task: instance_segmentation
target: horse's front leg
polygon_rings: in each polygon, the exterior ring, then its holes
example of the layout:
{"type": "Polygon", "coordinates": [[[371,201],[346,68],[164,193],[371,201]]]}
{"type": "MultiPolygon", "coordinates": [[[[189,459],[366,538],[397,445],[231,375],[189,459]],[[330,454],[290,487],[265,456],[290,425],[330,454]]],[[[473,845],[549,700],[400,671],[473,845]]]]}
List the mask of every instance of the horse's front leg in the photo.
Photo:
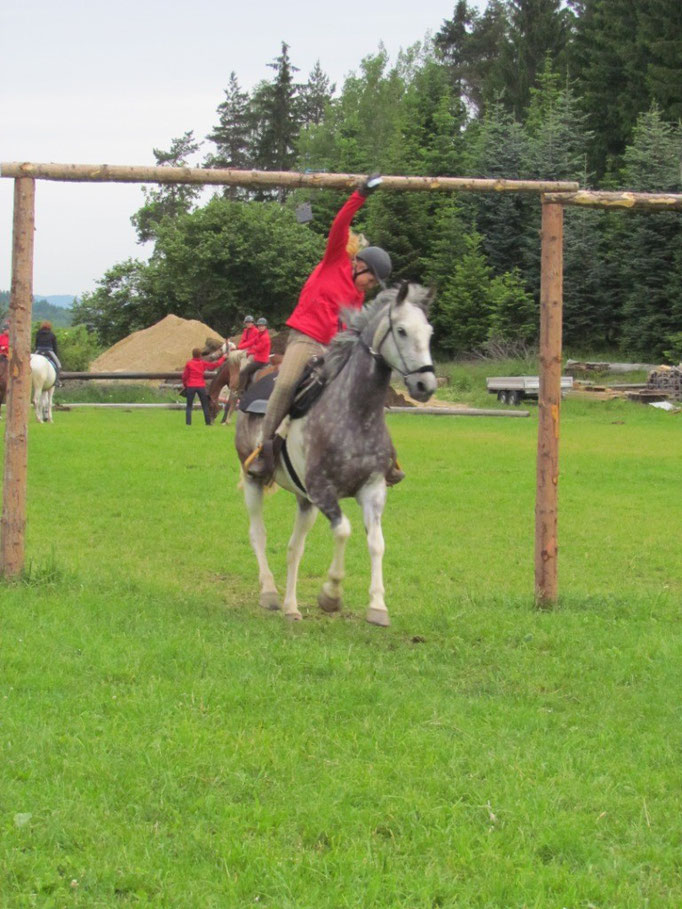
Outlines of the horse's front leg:
{"type": "Polygon", "coordinates": [[[259,605],[265,609],[276,610],[280,608],[279,598],[272,573],[267,562],[266,549],[266,532],[263,517],[263,487],[261,483],[254,482],[245,476],[243,481],[244,487],[244,497],[250,521],[249,534],[250,541],[258,562],[259,570],[259,605]]]}
{"type": "Polygon", "coordinates": [[[342,582],[345,576],[345,548],[351,533],[351,526],[349,520],[342,512],[337,502],[331,515],[325,511],[326,516],[330,518],[334,540],[334,552],[332,562],[328,572],[328,579],[323,585],[318,598],[318,605],[326,612],[332,612],[339,611],[342,607],[342,582]]]}
{"type": "Polygon", "coordinates": [[[385,549],[381,521],[386,499],[386,480],[382,476],[374,479],[358,492],[357,499],[362,508],[371,564],[370,601],[366,616],[368,622],[386,627],[390,624],[388,612],[384,599],[383,568],[383,557],[385,549]]]}
{"type": "Polygon", "coordinates": [[[304,550],[306,537],[314,523],[319,510],[305,499],[297,497],[298,504],[294,528],[288,544],[287,557],[287,575],[286,590],[283,603],[284,615],[288,618],[299,621],[302,617],[298,609],[296,592],[299,566],[304,550]]]}
{"type": "Polygon", "coordinates": [[[238,399],[236,391],[230,391],[229,398],[225,405],[225,408],[222,423],[228,425],[230,424],[232,416],[236,408],[238,399]]]}

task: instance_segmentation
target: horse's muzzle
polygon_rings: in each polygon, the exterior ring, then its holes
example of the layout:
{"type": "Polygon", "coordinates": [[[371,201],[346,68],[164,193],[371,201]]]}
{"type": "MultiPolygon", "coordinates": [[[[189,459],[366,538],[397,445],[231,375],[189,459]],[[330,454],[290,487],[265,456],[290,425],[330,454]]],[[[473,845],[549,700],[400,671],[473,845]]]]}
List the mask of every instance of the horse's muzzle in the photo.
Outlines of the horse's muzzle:
{"type": "Polygon", "coordinates": [[[434,372],[424,372],[422,373],[412,373],[405,378],[406,385],[410,396],[421,403],[428,401],[436,390],[437,384],[436,378],[434,372]]]}

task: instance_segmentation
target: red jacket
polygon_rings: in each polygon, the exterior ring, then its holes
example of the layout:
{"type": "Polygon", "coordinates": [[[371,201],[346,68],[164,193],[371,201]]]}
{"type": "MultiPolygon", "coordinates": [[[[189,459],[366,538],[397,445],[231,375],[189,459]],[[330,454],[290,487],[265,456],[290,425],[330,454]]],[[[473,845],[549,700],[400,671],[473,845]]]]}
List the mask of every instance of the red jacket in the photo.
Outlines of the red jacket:
{"type": "Polygon", "coordinates": [[[257,336],[251,344],[249,348],[249,355],[252,356],[255,362],[259,363],[268,364],[271,347],[271,341],[267,328],[261,332],[257,330],[257,336]]]}
{"type": "Polygon", "coordinates": [[[183,371],[182,378],[183,385],[190,388],[205,387],[205,378],[204,373],[219,368],[225,361],[226,357],[224,356],[213,362],[203,360],[199,358],[189,360],[186,364],[183,371]]]}
{"type": "Polygon", "coordinates": [[[8,333],[4,332],[0,334],[0,354],[4,354],[7,355],[9,351],[9,337],[8,333]]]}
{"type": "Polygon", "coordinates": [[[255,339],[255,337],[258,333],[257,329],[254,324],[244,329],[238,345],[237,344],[238,349],[248,349],[255,339]]]}
{"type": "Polygon", "coordinates": [[[351,259],[346,250],[352,218],[365,202],[365,198],[355,191],[338,213],[331,227],[324,256],[304,285],[297,305],[286,324],[312,338],[322,344],[327,345],[339,329],[339,312],[342,307],[361,308],[364,302],[364,293],[357,290],[353,281],[351,259]]]}

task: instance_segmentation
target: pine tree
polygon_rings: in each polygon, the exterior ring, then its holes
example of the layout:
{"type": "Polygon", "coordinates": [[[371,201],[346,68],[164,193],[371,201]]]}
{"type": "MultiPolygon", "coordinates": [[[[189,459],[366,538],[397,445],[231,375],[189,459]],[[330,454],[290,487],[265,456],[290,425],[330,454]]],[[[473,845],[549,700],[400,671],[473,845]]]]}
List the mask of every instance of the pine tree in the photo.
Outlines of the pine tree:
{"type": "Polygon", "coordinates": [[[647,51],[642,41],[638,11],[639,5],[631,0],[585,0],[583,9],[576,23],[576,32],[572,54],[573,70],[572,75],[576,80],[576,92],[588,117],[588,126],[595,136],[590,148],[589,168],[600,177],[615,169],[632,134],[638,115],[649,108],[650,94],[646,81],[647,65],[647,51]]]}
{"type": "Polygon", "coordinates": [[[216,145],[216,151],[206,157],[204,163],[205,167],[245,169],[250,166],[250,147],[252,124],[249,109],[249,95],[240,88],[235,72],[230,73],[228,87],[224,90],[225,100],[217,107],[218,124],[206,138],[216,145]]]}
{"type": "MultiPolygon", "coordinates": [[[[261,170],[287,171],[291,169],[296,156],[296,140],[299,130],[299,112],[297,88],[293,76],[297,69],[291,62],[288,54],[289,46],[283,42],[281,48],[281,55],[267,65],[275,71],[275,79],[271,82],[263,82],[256,89],[252,98],[253,108],[256,119],[256,141],[254,159],[254,165],[261,170]]],[[[281,189],[277,194],[281,202],[285,198],[286,193],[281,189]]]]}
{"type": "MultiPolygon", "coordinates": [[[[623,314],[622,342],[627,349],[642,354],[660,356],[665,348],[668,336],[679,329],[679,289],[682,284],[681,264],[682,226],[678,215],[671,213],[633,213],[627,218],[621,256],[626,292],[623,314]]],[[[640,117],[634,131],[633,143],[625,152],[624,180],[629,189],[664,192],[680,192],[682,185],[680,170],[680,149],[682,145],[682,127],[665,123],[656,107],[640,117]]]]}
{"type": "Polygon", "coordinates": [[[490,304],[490,317],[488,333],[488,340],[498,343],[520,342],[525,345],[530,344],[537,340],[539,325],[539,307],[525,286],[519,268],[492,279],[489,290],[490,304]]]}
{"type": "MultiPolygon", "coordinates": [[[[160,224],[166,219],[175,218],[192,210],[195,201],[201,193],[201,186],[178,184],[168,184],[153,190],[143,189],[146,204],[131,217],[131,221],[136,230],[139,244],[155,239],[160,224]]],[[[188,158],[200,149],[201,143],[196,142],[192,131],[188,131],[181,137],[172,140],[171,148],[167,151],[154,148],[153,152],[157,166],[183,167],[189,164],[188,158]]]]}
{"type": "MultiPolygon", "coordinates": [[[[537,201],[519,193],[483,194],[477,196],[469,201],[478,232],[483,236],[483,248],[494,275],[501,275],[517,267],[521,268],[525,282],[530,286],[533,279],[525,268],[526,246],[524,238],[537,217],[537,201]]],[[[521,179],[530,175],[528,138],[521,124],[498,101],[487,108],[484,118],[478,126],[473,141],[474,160],[473,169],[476,177],[521,179]]]]}
{"type": "Polygon", "coordinates": [[[677,0],[647,0],[640,8],[640,20],[641,37],[647,48],[649,57],[646,76],[646,81],[652,98],[658,105],[665,119],[672,122],[682,119],[682,4],[677,0]]]}
{"type": "Polygon", "coordinates": [[[521,117],[528,106],[531,90],[536,84],[537,77],[543,68],[546,57],[550,55],[556,69],[564,75],[566,71],[566,49],[569,32],[569,16],[561,6],[561,0],[507,0],[509,23],[508,39],[502,50],[502,66],[506,77],[505,102],[517,117],[521,117]]]}
{"type": "Polygon", "coordinates": [[[323,71],[318,60],[309,75],[307,82],[299,86],[299,121],[302,127],[318,126],[322,123],[327,108],[334,94],[336,86],[323,71]]]}
{"type": "Polygon", "coordinates": [[[500,67],[500,49],[505,43],[508,27],[506,7],[502,0],[491,0],[481,14],[464,0],[458,0],[451,20],[445,20],[435,39],[436,51],[447,66],[455,96],[462,99],[474,114],[481,114],[486,101],[491,101],[504,89],[504,82],[500,67]]]}
{"type": "Polygon", "coordinates": [[[451,275],[444,281],[435,300],[432,321],[434,328],[434,339],[438,348],[451,354],[470,352],[477,350],[486,342],[490,328],[490,288],[491,274],[482,249],[481,236],[475,232],[466,236],[464,240],[465,250],[456,263],[451,275]]]}

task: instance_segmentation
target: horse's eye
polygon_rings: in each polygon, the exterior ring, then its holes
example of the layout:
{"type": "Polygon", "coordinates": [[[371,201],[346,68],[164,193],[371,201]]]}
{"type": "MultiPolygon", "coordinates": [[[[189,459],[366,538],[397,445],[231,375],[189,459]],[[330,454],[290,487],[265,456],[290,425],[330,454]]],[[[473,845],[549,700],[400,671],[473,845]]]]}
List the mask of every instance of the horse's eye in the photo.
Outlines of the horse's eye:
{"type": "Polygon", "coordinates": [[[406,328],[400,327],[397,330],[397,334],[401,337],[403,338],[407,336],[407,333],[405,329],[406,328]]]}

